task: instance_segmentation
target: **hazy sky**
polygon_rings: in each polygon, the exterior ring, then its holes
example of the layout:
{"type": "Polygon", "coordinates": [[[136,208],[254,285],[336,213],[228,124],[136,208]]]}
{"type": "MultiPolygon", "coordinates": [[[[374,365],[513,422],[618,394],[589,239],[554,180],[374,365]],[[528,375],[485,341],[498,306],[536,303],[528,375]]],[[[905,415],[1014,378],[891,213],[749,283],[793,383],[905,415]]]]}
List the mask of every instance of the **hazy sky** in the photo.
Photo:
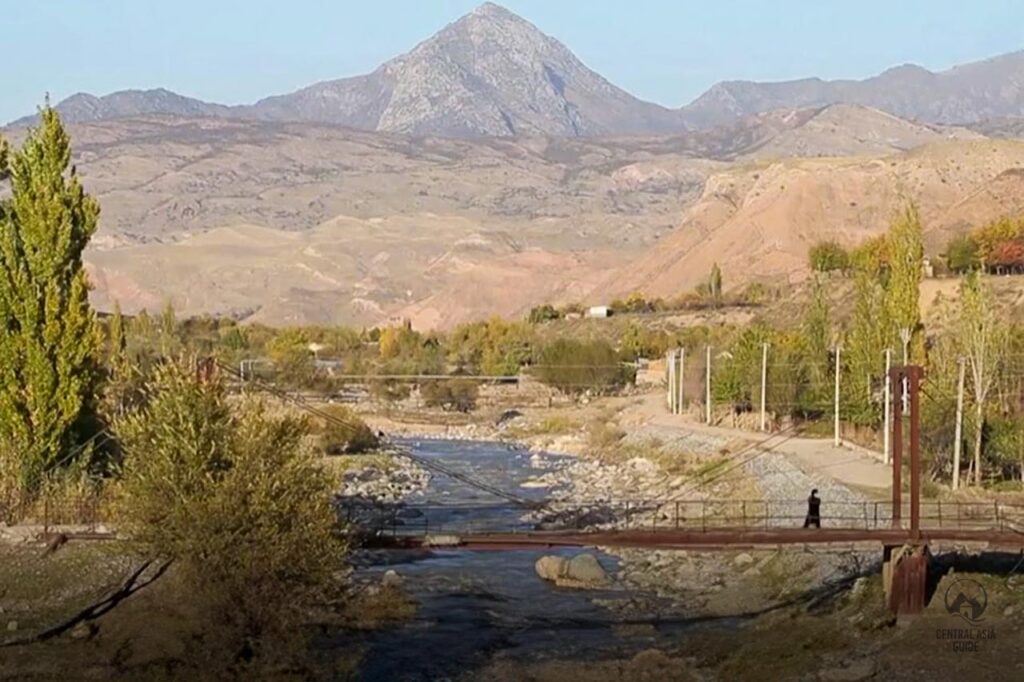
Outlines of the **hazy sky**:
{"type": "MultiPolygon", "coordinates": [[[[250,102],[263,96],[287,92],[316,81],[369,72],[381,62],[404,51],[479,4],[471,0],[0,0],[0,29],[5,56],[0,87],[0,122],[32,112],[47,91],[57,101],[80,90],[102,95],[118,89],[164,87],[186,95],[227,104],[250,102]]],[[[509,0],[503,4],[566,44],[590,67],[637,96],[672,107],[687,103],[716,81],[728,79],[778,80],[814,75],[829,78],[869,76],[892,65],[913,62],[935,70],[1024,47],[1024,0],[509,0]]]]}

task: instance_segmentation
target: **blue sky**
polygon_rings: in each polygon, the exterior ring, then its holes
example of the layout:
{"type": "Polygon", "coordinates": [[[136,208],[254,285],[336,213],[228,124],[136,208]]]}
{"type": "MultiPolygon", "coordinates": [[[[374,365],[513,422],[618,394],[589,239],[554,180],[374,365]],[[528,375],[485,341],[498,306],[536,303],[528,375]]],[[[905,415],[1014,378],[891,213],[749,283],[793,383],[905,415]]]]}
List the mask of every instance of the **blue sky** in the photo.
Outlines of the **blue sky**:
{"type": "MultiPolygon", "coordinates": [[[[232,104],[286,92],[316,81],[364,73],[416,44],[480,3],[469,0],[0,0],[0,26],[6,61],[0,83],[0,122],[31,112],[48,91],[55,101],[81,90],[101,95],[118,89],[162,87],[202,99],[232,104]]],[[[1024,47],[1024,3],[1019,0],[770,0],[509,0],[503,4],[566,44],[589,66],[637,96],[669,106],[684,105],[716,81],[730,79],[778,80],[815,75],[827,78],[866,77],[893,65],[912,62],[935,70],[1024,47]]]]}

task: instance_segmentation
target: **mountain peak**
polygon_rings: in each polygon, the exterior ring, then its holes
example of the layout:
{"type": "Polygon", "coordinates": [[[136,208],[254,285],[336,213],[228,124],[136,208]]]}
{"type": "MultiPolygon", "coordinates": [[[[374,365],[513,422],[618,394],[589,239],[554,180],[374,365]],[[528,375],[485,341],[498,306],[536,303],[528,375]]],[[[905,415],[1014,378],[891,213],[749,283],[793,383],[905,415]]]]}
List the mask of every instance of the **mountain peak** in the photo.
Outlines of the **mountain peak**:
{"type": "Polygon", "coordinates": [[[313,120],[416,135],[476,136],[548,135],[573,137],[612,133],[619,134],[677,131],[682,128],[678,114],[657,105],[638,100],[587,68],[568,48],[526,20],[495,3],[485,3],[366,76],[319,83],[297,92],[259,102],[251,109],[261,118],[313,120]]]}
{"type": "Polygon", "coordinates": [[[519,16],[499,4],[491,2],[485,2],[478,6],[465,16],[481,16],[501,18],[510,18],[522,20],[519,16]]]}

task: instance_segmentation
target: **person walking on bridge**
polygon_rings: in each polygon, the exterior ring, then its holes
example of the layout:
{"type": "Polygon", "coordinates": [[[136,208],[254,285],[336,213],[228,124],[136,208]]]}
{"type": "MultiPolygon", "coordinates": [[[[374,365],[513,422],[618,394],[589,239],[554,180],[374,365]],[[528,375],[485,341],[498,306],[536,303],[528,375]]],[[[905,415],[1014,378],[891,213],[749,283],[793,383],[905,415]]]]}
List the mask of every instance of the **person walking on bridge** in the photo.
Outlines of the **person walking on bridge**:
{"type": "Polygon", "coordinates": [[[808,509],[803,527],[807,528],[813,525],[816,529],[821,527],[820,516],[820,509],[821,499],[817,496],[818,490],[813,488],[808,499],[808,509]]]}

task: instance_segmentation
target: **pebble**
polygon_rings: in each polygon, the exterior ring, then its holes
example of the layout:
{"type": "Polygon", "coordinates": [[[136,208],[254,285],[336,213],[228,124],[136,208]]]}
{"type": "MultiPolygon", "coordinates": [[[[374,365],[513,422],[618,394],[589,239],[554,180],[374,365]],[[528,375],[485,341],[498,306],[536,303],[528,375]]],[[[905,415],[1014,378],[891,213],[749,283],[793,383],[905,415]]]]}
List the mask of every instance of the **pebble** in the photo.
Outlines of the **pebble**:
{"type": "Polygon", "coordinates": [[[19,625],[16,620],[10,620],[7,624],[7,632],[14,632],[18,630],[19,625]]]}

